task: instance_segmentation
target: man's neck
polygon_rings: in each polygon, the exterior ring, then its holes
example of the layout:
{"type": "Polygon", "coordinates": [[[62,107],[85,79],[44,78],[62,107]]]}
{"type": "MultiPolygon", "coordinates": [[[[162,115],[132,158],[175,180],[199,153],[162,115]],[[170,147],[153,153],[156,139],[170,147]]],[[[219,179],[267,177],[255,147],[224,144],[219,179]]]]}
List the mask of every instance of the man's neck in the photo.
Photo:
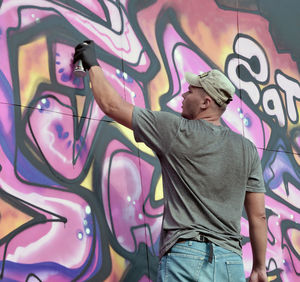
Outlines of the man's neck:
{"type": "Polygon", "coordinates": [[[218,126],[222,126],[220,119],[221,118],[215,119],[211,118],[213,119],[207,118],[202,118],[202,120],[204,120],[214,125],[218,126]]]}
{"type": "Polygon", "coordinates": [[[213,115],[203,112],[197,116],[198,117],[194,119],[196,120],[201,119],[213,124],[214,125],[219,126],[223,125],[221,123],[220,116],[216,115],[213,115]]]}

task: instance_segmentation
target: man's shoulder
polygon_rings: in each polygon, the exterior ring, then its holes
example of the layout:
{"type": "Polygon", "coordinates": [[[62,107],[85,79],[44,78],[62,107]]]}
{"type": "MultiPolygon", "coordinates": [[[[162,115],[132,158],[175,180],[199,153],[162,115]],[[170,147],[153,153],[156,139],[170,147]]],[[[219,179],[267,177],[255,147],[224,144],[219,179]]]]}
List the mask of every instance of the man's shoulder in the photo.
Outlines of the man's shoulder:
{"type": "Polygon", "coordinates": [[[226,127],[228,131],[229,131],[231,135],[242,140],[250,146],[255,146],[253,142],[248,138],[244,136],[240,133],[232,130],[231,128],[227,127],[226,127]]]}
{"type": "Polygon", "coordinates": [[[229,128],[228,129],[229,134],[232,139],[232,142],[237,142],[237,141],[243,144],[244,149],[248,151],[251,154],[256,154],[257,150],[257,148],[254,142],[248,138],[239,133],[234,131],[229,128]]]}
{"type": "Polygon", "coordinates": [[[169,112],[165,111],[155,111],[150,109],[138,107],[139,106],[135,106],[133,112],[133,114],[137,116],[141,115],[148,116],[152,116],[158,119],[162,120],[166,119],[169,120],[178,120],[176,121],[183,119],[182,117],[174,113],[169,112]]]}

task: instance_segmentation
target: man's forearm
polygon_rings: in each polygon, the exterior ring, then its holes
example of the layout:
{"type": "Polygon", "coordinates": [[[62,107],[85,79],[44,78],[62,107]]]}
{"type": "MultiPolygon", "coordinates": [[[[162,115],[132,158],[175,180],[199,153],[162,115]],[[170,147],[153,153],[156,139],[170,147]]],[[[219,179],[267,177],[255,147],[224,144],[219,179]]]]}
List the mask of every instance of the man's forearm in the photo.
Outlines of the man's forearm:
{"type": "Polygon", "coordinates": [[[113,87],[111,85],[106,78],[104,74],[102,69],[98,66],[92,66],[89,71],[90,79],[95,100],[103,112],[108,115],[115,110],[115,109],[121,102],[123,100],[113,87]]]}
{"type": "Polygon", "coordinates": [[[132,129],[132,115],[134,106],[124,100],[112,86],[105,76],[102,70],[99,66],[92,66],[89,71],[90,79],[92,85],[92,89],[94,97],[97,103],[103,112],[117,122],[131,129],[132,129]]]}
{"type": "Polygon", "coordinates": [[[255,218],[250,221],[249,222],[249,227],[250,239],[252,248],[253,256],[253,269],[265,269],[265,260],[267,241],[267,231],[266,218],[263,216],[255,218]]]}

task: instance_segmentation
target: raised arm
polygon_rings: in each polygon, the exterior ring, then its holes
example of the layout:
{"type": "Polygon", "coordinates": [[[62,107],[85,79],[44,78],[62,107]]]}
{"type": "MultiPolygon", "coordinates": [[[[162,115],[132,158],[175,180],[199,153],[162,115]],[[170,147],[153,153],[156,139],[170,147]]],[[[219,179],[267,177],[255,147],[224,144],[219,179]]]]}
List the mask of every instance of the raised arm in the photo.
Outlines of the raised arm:
{"type": "Polygon", "coordinates": [[[92,66],[89,71],[90,79],[92,86],[92,91],[95,99],[97,103],[104,113],[110,117],[117,122],[131,129],[132,129],[132,114],[134,106],[126,101],[119,95],[106,78],[101,68],[97,66],[92,66]]]}
{"type": "Polygon", "coordinates": [[[89,74],[92,87],[92,90],[95,100],[103,112],[114,120],[127,127],[132,129],[132,114],[134,106],[123,99],[112,86],[105,76],[103,72],[96,59],[94,43],[91,41],[87,41],[86,40],[87,44],[79,44],[75,49],[74,59],[74,63],[79,60],[82,60],[83,67],[87,70],[89,70],[89,74]]]}
{"type": "Polygon", "coordinates": [[[267,230],[265,210],[265,202],[264,193],[247,192],[246,195],[244,204],[248,219],[249,224],[249,228],[250,240],[252,249],[253,257],[253,264],[252,271],[250,277],[249,282],[267,282],[266,268],[265,263],[266,256],[267,236],[267,230]]]}

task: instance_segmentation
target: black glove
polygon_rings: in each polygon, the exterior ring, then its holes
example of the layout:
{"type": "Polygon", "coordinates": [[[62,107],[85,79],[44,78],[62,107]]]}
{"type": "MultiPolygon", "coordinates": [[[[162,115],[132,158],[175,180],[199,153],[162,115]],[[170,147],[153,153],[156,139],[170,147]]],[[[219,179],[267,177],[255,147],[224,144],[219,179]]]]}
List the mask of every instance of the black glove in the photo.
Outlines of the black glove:
{"type": "Polygon", "coordinates": [[[82,64],[85,70],[89,70],[92,66],[99,66],[99,65],[96,58],[95,49],[95,45],[93,41],[89,40],[82,42],[75,47],[75,52],[73,62],[74,65],[78,60],[82,60],[82,64]]]}

